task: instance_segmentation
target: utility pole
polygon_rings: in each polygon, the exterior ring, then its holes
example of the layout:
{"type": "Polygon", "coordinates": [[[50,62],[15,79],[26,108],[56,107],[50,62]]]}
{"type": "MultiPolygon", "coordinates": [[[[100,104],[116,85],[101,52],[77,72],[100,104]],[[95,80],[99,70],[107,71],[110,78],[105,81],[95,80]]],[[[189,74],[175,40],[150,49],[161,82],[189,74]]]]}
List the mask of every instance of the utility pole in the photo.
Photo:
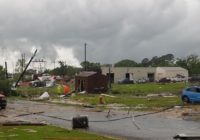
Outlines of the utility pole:
{"type": "Polygon", "coordinates": [[[5,62],[5,75],[6,79],[8,79],[8,75],[7,66],[7,62],[5,62]]]}
{"type": "Polygon", "coordinates": [[[110,91],[112,87],[111,86],[111,65],[109,65],[109,78],[108,76],[109,80],[109,89],[110,91]]]}
{"type": "Polygon", "coordinates": [[[84,67],[85,71],[87,70],[86,61],[86,48],[87,44],[85,42],[85,50],[84,48],[85,52],[85,67],[84,65],[85,69],[84,67]]]}
{"type": "Polygon", "coordinates": [[[25,67],[25,68],[19,77],[15,85],[15,89],[16,88],[19,82],[25,73],[28,67],[32,61],[36,54],[37,53],[37,49],[36,49],[33,55],[26,66],[25,67]]]}
{"type": "Polygon", "coordinates": [[[25,64],[25,53],[23,53],[21,54],[22,58],[21,62],[22,72],[24,70],[25,64]]]}
{"type": "Polygon", "coordinates": [[[54,71],[55,69],[55,65],[56,61],[55,60],[53,61],[54,67],[54,71]]]}
{"type": "Polygon", "coordinates": [[[38,66],[36,68],[38,72],[44,72],[45,68],[46,61],[43,59],[36,59],[31,62],[34,63],[38,64],[38,66]]]}

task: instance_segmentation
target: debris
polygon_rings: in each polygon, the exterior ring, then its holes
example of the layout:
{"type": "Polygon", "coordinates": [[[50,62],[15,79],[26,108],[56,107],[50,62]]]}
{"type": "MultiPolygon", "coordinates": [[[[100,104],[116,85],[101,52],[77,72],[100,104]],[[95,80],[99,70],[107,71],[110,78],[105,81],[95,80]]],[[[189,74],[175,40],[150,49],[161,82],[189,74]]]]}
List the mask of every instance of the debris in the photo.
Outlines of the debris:
{"type": "Polygon", "coordinates": [[[0,113],[0,117],[8,117],[8,116],[1,114],[0,113]]]}
{"type": "Polygon", "coordinates": [[[66,95],[70,93],[70,87],[67,85],[63,85],[64,89],[64,94],[66,95]]]}
{"type": "Polygon", "coordinates": [[[48,93],[49,92],[45,92],[38,98],[41,100],[49,99],[50,97],[48,93]]]}
{"type": "Polygon", "coordinates": [[[30,115],[33,115],[45,113],[42,111],[40,112],[33,112],[22,114],[15,116],[18,117],[30,115]]]}
{"type": "Polygon", "coordinates": [[[117,96],[114,96],[106,94],[100,94],[103,96],[112,97],[110,98],[115,98],[117,96]]]}
{"type": "Polygon", "coordinates": [[[108,118],[110,118],[111,117],[110,112],[111,111],[110,108],[106,116],[108,118]]]}
{"type": "Polygon", "coordinates": [[[58,97],[62,98],[66,96],[67,95],[61,95],[58,97]]]}
{"type": "Polygon", "coordinates": [[[31,129],[22,129],[25,131],[29,133],[36,133],[38,131],[31,129]]]}
{"type": "Polygon", "coordinates": [[[181,106],[174,106],[175,109],[180,109],[184,107],[181,106]]]}
{"type": "Polygon", "coordinates": [[[47,124],[41,123],[34,123],[30,122],[18,121],[15,121],[11,122],[7,122],[2,124],[2,126],[44,126],[47,124]]]}
{"type": "Polygon", "coordinates": [[[95,106],[89,105],[83,105],[83,107],[88,108],[95,108],[95,106]]]}
{"type": "Polygon", "coordinates": [[[73,117],[72,120],[72,125],[73,129],[80,128],[88,128],[89,127],[88,122],[88,117],[86,116],[76,116],[78,117],[73,117]]]}
{"type": "Polygon", "coordinates": [[[161,93],[159,94],[148,94],[147,97],[176,97],[176,95],[174,95],[171,93],[161,93]]]}
{"type": "Polygon", "coordinates": [[[177,135],[173,137],[173,138],[177,140],[177,139],[182,140],[199,140],[200,139],[200,135],[193,135],[181,134],[177,134],[177,135]]]}
{"type": "Polygon", "coordinates": [[[136,124],[135,119],[133,113],[132,115],[132,122],[139,131],[140,129],[140,127],[136,124]]]}
{"type": "Polygon", "coordinates": [[[99,98],[99,104],[105,104],[104,97],[105,96],[100,95],[99,98]]]}
{"type": "Polygon", "coordinates": [[[50,82],[46,82],[46,87],[53,87],[54,86],[54,82],[52,81],[48,81],[50,82]]]}
{"type": "Polygon", "coordinates": [[[82,94],[85,94],[87,92],[85,91],[83,91],[78,93],[82,94]]]}

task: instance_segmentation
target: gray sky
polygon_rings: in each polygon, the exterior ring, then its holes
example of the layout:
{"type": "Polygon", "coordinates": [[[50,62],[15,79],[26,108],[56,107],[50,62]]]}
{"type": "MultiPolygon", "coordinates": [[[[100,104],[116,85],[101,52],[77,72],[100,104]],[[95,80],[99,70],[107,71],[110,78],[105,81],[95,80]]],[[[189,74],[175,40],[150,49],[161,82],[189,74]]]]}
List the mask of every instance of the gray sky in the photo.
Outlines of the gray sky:
{"type": "Polygon", "coordinates": [[[151,58],[156,55],[158,56],[171,53],[178,57],[183,57],[192,54],[200,54],[200,0],[0,0],[0,53],[1,57],[0,64],[4,64],[5,59],[9,64],[9,68],[13,68],[17,59],[21,58],[21,53],[26,53],[27,59],[36,48],[40,51],[36,57],[48,60],[49,65],[55,60],[64,60],[68,64],[78,66],[80,62],[84,60],[84,42],[88,43],[87,52],[89,61],[104,63],[114,63],[122,59],[131,59],[139,62],[145,57],[151,58]]]}

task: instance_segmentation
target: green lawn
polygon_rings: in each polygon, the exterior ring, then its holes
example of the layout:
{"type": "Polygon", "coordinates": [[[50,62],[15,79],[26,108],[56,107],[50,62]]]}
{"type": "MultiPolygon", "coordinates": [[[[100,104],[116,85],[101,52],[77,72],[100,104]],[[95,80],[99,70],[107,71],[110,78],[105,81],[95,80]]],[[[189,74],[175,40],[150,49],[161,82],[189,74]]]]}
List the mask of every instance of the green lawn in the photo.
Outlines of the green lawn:
{"type": "MultiPolygon", "coordinates": [[[[109,97],[105,97],[105,100],[106,104],[114,104],[112,103],[122,104],[133,107],[142,106],[144,110],[145,109],[150,110],[157,108],[163,108],[182,104],[180,96],[181,92],[185,86],[185,83],[171,83],[165,84],[151,83],[147,83],[145,84],[114,84],[113,83],[111,92],[109,94],[117,97],[113,98],[109,97]],[[148,97],[145,95],[152,94],[158,94],[160,93],[171,93],[176,95],[176,97],[148,97]]],[[[79,94],[71,98],[71,99],[76,100],[94,105],[97,105],[99,101],[99,95],[97,94],[90,94],[80,95],[79,94]]]]}
{"type": "MultiPolygon", "coordinates": [[[[116,97],[115,98],[109,97],[104,97],[104,102],[105,100],[106,105],[115,103],[120,104],[122,104],[126,106],[133,107],[141,106],[142,108],[140,109],[145,110],[150,110],[160,108],[164,108],[173,106],[178,105],[179,105],[182,103],[180,98],[179,96],[173,97],[138,97],[127,95],[116,95],[116,97]]],[[[71,97],[71,99],[79,101],[84,103],[88,103],[92,105],[98,105],[99,103],[99,95],[91,94],[87,94],[83,95],[78,95],[71,97]]]]}
{"type": "Polygon", "coordinates": [[[112,93],[115,94],[123,94],[140,95],[144,95],[158,93],[169,92],[175,94],[179,94],[185,86],[185,83],[169,83],[165,84],[151,83],[147,83],[145,84],[113,84],[112,87],[112,93]]]}
{"type": "Polygon", "coordinates": [[[63,87],[61,86],[55,86],[50,88],[44,87],[36,87],[38,88],[32,87],[18,87],[15,92],[18,94],[16,95],[23,95],[30,96],[34,96],[38,95],[36,96],[43,94],[41,93],[47,92],[51,95],[56,95],[63,94],[63,87]]]}
{"type": "MultiPolygon", "coordinates": [[[[115,103],[119,104],[123,104],[127,106],[135,107],[139,105],[142,106],[147,109],[160,108],[172,106],[181,104],[181,100],[180,97],[181,92],[185,86],[185,83],[172,83],[164,84],[152,83],[149,83],[145,84],[113,84],[112,87],[112,91],[108,93],[117,97],[115,98],[105,97],[105,100],[106,104],[111,104],[115,103]],[[146,95],[151,94],[156,94],[159,93],[172,93],[179,96],[176,97],[171,97],[167,98],[161,97],[155,97],[147,98],[146,95]]],[[[57,86],[56,86],[52,88],[39,88],[25,87],[19,88],[18,87],[17,92],[22,95],[24,94],[33,96],[42,94],[43,92],[47,91],[51,96],[60,94],[57,86]]],[[[97,105],[98,104],[99,96],[98,94],[87,94],[83,95],[78,95],[71,97],[71,99],[80,101],[81,102],[88,103],[93,105],[97,105]]]]}
{"type": "MultiPolygon", "coordinates": [[[[112,84],[112,94],[127,94],[139,96],[143,96],[149,94],[168,92],[176,94],[179,94],[184,87],[185,87],[185,83],[171,83],[165,84],[151,83],[148,83],[144,84],[112,84]]],[[[40,95],[46,91],[50,94],[53,95],[63,94],[63,89],[58,87],[59,86],[54,86],[56,87],[48,88],[44,87],[42,88],[24,87],[18,87],[16,91],[17,94],[22,95],[28,95],[32,96],[36,95],[40,95]]],[[[73,89],[74,91],[74,86],[70,85],[72,91],[73,89]]]]}
{"type": "Polygon", "coordinates": [[[12,126],[0,126],[0,140],[115,140],[113,139],[102,136],[77,130],[68,130],[61,128],[60,128],[53,126],[12,126]]]}

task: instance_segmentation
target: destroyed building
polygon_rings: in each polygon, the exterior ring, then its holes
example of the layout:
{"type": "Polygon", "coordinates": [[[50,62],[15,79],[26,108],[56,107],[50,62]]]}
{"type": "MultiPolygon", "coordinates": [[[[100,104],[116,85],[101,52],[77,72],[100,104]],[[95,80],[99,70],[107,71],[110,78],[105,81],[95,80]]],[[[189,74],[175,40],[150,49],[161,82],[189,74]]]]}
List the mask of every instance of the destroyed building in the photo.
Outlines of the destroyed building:
{"type": "Polygon", "coordinates": [[[107,89],[108,84],[108,80],[107,76],[104,75],[100,73],[91,71],[84,71],[75,76],[75,90],[78,92],[80,92],[84,91],[88,93],[92,93],[103,92],[107,91],[108,87],[107,89]]]}

